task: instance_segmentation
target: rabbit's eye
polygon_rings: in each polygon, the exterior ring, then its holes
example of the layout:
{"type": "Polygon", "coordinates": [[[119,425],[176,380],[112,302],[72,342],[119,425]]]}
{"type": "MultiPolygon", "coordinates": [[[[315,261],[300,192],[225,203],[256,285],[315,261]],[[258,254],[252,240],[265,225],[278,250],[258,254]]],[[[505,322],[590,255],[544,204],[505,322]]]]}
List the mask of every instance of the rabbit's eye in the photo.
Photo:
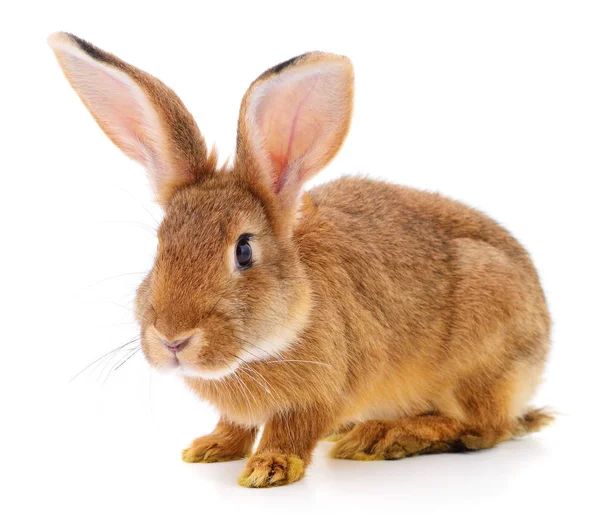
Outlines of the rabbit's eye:
{"type": "Polygon", "coordinates": [[[251,234],[244,234],[237,240],[236,251],[236,262],[239,269],[246,269],[252,267],[252,249],[249,240],[251,238],[251,234]]]}

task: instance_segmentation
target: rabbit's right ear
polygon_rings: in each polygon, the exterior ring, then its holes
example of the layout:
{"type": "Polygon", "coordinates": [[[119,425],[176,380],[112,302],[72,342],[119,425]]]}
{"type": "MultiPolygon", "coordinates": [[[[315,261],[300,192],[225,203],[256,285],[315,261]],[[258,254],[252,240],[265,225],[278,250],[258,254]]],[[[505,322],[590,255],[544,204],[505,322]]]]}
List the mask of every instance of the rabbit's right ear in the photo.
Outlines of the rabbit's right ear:
{"type": "Polygon", "coordinates": [[[126,155],[142,164],[146,168],[160,204],[164,205],[178,188],[193,183],[205,173],[215,169],[216,159],[208,155],[205,143],[193,118],[174,92],[157,79],[69,33],[54,33],[47,39],[66,77],[94,118],[106,134],[126,155]]]}
{"type": "Polygon", "coordinates": [[[341,147],[349,128],[353,105],[353,70],[351,62],[343,56],[319,52],[313,52],[291,59],[263,73],[249,88],[242,103],[239,120],[236,164],[251,182],[267,188],[280,204],[281,210],[289,215],[294,214],[298,206],[302,185],[315,175],[331,160],[341,147]]]}

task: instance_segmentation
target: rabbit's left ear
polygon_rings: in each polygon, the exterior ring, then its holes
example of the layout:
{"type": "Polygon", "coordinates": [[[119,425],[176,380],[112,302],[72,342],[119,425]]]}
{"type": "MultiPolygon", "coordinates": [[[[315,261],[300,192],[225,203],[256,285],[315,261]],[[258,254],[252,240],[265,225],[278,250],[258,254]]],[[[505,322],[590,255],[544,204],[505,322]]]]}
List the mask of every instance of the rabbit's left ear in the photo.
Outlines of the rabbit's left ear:
{"type": "Polygon", "coordinates": [[[207,155],[206,145],[193,118],[176,94],[156,78],[75,36],[67,33],[54,33],[47,39],[66,77],[94,118],[106,134],[125,154],[145,167],[160,204],[165,205],[176,190],[195,181],[206,172],[214,168],[215,158],[207,155]]]}
{"type": "Polygon", "coordinates": [[[351,62],[346,57],[318,52],[300,56],[278,65],[262,74],[249,88],[243,100],[239,118],[237,156],[236,162],[241,172],[274,192],[284,210],[295,210],[302,185],[326,165],[338,152],[349,129],[353,104],[353,70],[351,62]]]}

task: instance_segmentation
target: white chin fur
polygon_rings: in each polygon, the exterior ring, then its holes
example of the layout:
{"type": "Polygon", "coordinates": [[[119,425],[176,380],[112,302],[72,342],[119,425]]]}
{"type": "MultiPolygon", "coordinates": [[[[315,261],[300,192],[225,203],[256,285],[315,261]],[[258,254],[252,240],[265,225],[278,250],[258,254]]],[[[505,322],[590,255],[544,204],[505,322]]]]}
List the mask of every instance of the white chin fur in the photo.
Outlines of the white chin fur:
{"type": "Polygon", "coordinates": [[[213,370],[194,369],[181,365],[178,370],[178,373],[189,378],[200,378],[206,380],[217,380],[233,373],[239,367],[239,363],[237,361],[230,364],[229,367],[213,370]]]}
{"type": "Polygon", "coordinates": [[[280,327],[267,338],[259,340],[254,344],[243,344],[240,356],[242,362],[249,362],[261,360],[265,360],[276,357],[285,351],[296,339],[300,331],[306,323],[307,315],[303,314],[297,319],[290,323],[290,327],[280,327]]]}

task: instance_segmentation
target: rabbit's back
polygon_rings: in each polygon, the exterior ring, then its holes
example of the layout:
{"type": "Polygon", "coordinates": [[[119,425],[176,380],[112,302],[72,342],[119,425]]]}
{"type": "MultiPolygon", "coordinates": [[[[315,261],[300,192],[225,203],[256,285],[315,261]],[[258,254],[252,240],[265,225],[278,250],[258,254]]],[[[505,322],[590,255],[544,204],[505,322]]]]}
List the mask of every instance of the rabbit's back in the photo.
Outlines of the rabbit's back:
{"type": "MultiPolygon", "coordinates": [[[[461,377],[466,382],[482,375],[506,374],[516,383],[524,375],[522,369],[538,371],[548,348],[550,320],[536,272],[526,251],[505,229],[483,214],[465,205],[439,195],[357,177],[346,177],[313,189],[310,193],[312,206],[298,226],[296,237],[301,259],[309,267],[317,303],[328,314],[324,318],[344,327],[344,345],[349,356],[348,365],[361,380],[361,388],[353,392],[354,408],[363,404],[371,416],[386,416],[385,407],[379,407],[375,400],[387,400],[392,408],[401,403],[426,411],[438,408],[437,399],[449,401],[448,391],[461,391],[454,379],[461,377]]],[[[527,393],[536,383],[527,372],[527,393]]],[[[325,321],[315,320],[316,330],[325,321]]],[[[510,411],[518,415],[520,407],[510,411]]]]}
{"type": "MultiPolygon", "coordinates": [[[[468,238],[485,242],[513,257],[521,260],[527,252],[504,228],[484,214],[464,204],[439,194],[360,177],[347,176],[317,187],[309,191],[313,204],[318,208],[320,217],[329,219],[340,228],[355,236],[360,236],[363,241],[382,242],[387,249],[398,237],[414,246],[434,248],[438,244],[458,238],[468,238]]],[[[404,244],[403,249],[409,248],[404,244]]]]}

